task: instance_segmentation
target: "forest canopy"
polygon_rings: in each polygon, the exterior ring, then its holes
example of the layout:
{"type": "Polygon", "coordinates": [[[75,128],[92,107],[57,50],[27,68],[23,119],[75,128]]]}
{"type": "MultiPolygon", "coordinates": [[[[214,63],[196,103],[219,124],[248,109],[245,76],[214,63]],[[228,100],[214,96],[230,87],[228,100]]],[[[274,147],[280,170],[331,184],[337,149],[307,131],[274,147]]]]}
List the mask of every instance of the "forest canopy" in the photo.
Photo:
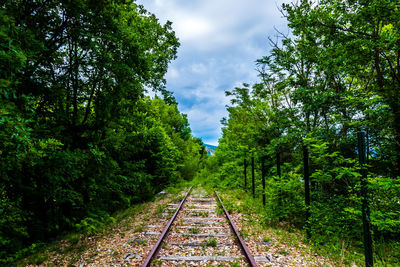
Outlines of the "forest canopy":
{"type": "Polygon", "coordinates": [[[162,26],[156,17],[132,1],[3,1],[0,10],[0,241],[0,259],[5,262],[22,253],[31,243],[50,239],[68,230],[82,230],[108,219],[113,212],[151,197],[167,185],[182,179],[190,179],[195,175],[201,159],[205,154],[203,145],[200,139],[192,137],[186,115],[180,113],[174,98],[165,88],[165,75],[170,61],[175,59],[179,43],[169,22],[162,26]],[[152,99],[146,95],[146,90],[153,90],[159,96],[152,99]]]}
{"type": "Polygon", "coordinates": [[[318,243],[333,242],[337,244],[359,244],[362,240],[362,204],[360,167],[358,163],[357,132],[363,130],[367,135],[368,201],[370,208],[370,221],[377,252],[385,253],[383,247],[394,247],[391,265],[398,263],[400,247],[398,240],[400,233],[400,126],[400,10],[398,1],[383,0],[363,1],[339,1],[333,0],[313,1],[303,0],[283,5],[281,10],[288,23],[290,30],[288,34],[278,31],[276,36],[269,39],[272,49],[255,63],[260,81],[252,85],[246,84],[225,92],[231,99],[231,105],[227,108],[229,115],[222,120],[223,133],[214,157],[210,159],[202,174],[207,183],[230,188],[242,188],[246,185],[244,173],[247,165],[247,190],[251,190],[250,169],[251,158],[255,159],[256,197],[266,196],[266,205],[263,210],[267,222],[285,221],[302,228],[308,223],[313,240],[318,243]],[[310,157],[311,190],[310,218],[306,221],[307,210],[304,202],[303,157],[303,144],[308,148],[310,157]],[[266,175],[265,190],[261,184],[261,175],[264,170],[266,175]],[[263,160],[266,168],[261,170],[263,160]]]}

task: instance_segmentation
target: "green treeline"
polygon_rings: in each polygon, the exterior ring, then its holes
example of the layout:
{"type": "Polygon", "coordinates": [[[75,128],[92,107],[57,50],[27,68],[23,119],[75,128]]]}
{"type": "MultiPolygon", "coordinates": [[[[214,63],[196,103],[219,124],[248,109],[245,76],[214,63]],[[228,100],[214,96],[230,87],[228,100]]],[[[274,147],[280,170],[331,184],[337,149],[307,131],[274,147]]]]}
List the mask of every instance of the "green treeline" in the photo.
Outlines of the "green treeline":
{"type": "Polygon", "coordinates": [[[0,262],[9,260],[23,253],[24,249],[34,242],[48,240],[66,231],[74,230],[87,231],[110,218],[110,214],[131,204],[149,198],[171,183],[194,176],[205,153],[201,140],[192,137],[186,116],[178,111],[176,102],[171,93],[165,90],[165,75],[169,62],[175,58],[179,44],[169,22],[161,26],[156,17],[131,1],[51,1],[3,1],[0,10],[0,262]],[[152,99],[144,95],[147,90],[153,90],[164,97],[152,99]]]}
{"type": "Polygon", "coordinates": [[[278,33],[278,39],[270,38],[272,48],[269,55],[257,60],[260,82],[251,86],[247,84],[227,92],[232,104],[228,109],[229,117],[223,120],[223,136],[214,155],[208,162],[208,167],[202,173],[209,183],[232,188],[244,187],[243,160],[247,158],[247,190],[251,191],[251,156],[256,158],[256,195],[261,196],[260,168],[262,156],[266,158],[267,183],[265,192],[267,201],[264,211],[267,221],[286,221],[303,228],[305,220],[302,144],[308,145],[310,153],[311,189],[311,215],[310,220],[312,240],[322,243],[329,241],[340,245],[331,247],[331,254],[339,254],[340,248],[355,244],[362,249],[362,237],[360,183],[357,148],[357,130],[367,131],[369,147],[368,180],[369,199],[371,207],[371,222],[375,246],[376,260],[392,264],[399,264],[400,252],[400,155],[400,8],[398,1],[383,0],[363,1],[339,1],[334,0],[312,1],[303,0],[295,4],[284,4],[282,9],[291,30],[290,34],[278,33]],[[281,163],[282,177],[277,177],[276,164],[278,151],[281,163]],[[385,257],[389,250],[393,255],[385,257]]]}

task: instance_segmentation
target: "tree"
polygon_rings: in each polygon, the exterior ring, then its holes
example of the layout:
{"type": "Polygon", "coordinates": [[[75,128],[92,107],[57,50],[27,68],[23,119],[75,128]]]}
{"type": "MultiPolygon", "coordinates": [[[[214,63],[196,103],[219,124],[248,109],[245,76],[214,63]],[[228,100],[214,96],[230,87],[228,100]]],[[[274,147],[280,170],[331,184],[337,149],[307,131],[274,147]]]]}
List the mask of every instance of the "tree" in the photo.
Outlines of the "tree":
{"type": "Polygon", "coordinates": [[[169,22],[162,26],[155,17],[133,1],[5,1],[0,7],[0,139],[0,237],[0,262],[13,261],[14,253],[34,243],[47,239],[67,230],[92,231],[93,227],[100,225],[114,212],[131,204],[151,197],[158,191],[189,173],[192,177],[201,163],[201,146],[192,136],[186,116],[178,111],[173,95],[165,89],[165,76],[169,62],[175,58],[179,43],[169,22]],[[157,98],[153,100],[143,95],[146,90],[153,90],[163,95],[164,100],[157,98]],[[184,160],[186,156],[195,160],[196,164],[184,160]]]}
{"type": "MultiPolygon", "coordinates": [[[[284,9],[287,13],[287,18],[294,34],[310,36],[318,44],[318,51],[325,60],[319,64],[329,71],[334,67],[333,85],[339,88],[343,88],[343,81],[347,80],[352,87],[357,87],[359,97],[363,97],[365,102],[369,103],[379,95],[382,104],[390,107],[386,118],[389,122],[388,128],[390,132],[389,137],[386,141],[391,143],[390,153],[395,157],[395,168],[389,168],[385,171],[390,172],[392,176],[398,176],[400,172],[400,148],[399,144],[400,136],[399,90],[400,86],[399,52],[400,36],[397,30],[399,23],[398,19],[399,12],[398,3],[385,0],[363,1],[328,1],[320,1],[317,5],[313,5],[312,1],[302,1],[297,5],[284,5],[284,9]]],[[[374,135],[380,135],[379,138],[384,138],[379,132],[386,128],[370,120],[365,112],[363,125],[371,129],[374,135]],[[373,128],[380,129],[374,132],[373,128]]],[[[372,114],[368,114],[369,118],[376,117],[372,114]]],[[[343,117],[348,120],[348,116],[343,117]]]]}

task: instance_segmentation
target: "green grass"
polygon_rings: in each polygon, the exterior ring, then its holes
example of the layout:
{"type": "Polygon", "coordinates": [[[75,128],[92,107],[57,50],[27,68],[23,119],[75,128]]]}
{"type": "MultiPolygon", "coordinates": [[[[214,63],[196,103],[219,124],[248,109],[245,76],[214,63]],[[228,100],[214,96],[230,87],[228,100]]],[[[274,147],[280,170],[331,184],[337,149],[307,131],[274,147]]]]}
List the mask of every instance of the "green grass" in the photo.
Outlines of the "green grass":
{"type": "Polygon", "coordinates": [[[217,215],[219,216],[224,215],[224,212],[221,206],[218,206],[216,210],[217,215]]]}
{"type": "Polygon", "coordinates": [[[283,249],[281,250],[279,250],[278,253],[282,255],[288,255],[289,253],[289,252],[283,249]]]}
{"type": "Polygon", "coordinates": [[[162,212],[163,214],[166,209],[168,205],[166,204],[158,204],[156,207],[155,211],[153,215],[156,217],[158,217],[162,216],[162,212]]]}
{"type": "Polygon", "coordinates": [[[145,224],[139,224],[141,225],[137,225],[134,229],[134,232],[143,232],[145,228],[145,224]]]}
{"type": "Polygon", "coordinates": [[[241,267],[240,262],[229,262],[229,266],[234,267],[240,267],[240,265],[241,267]]]}
{"type": "Polygon", "coordinates": [[[211,247],[215,247],[217,246],[217,242],[216,238],[211,238],[207,240],[206,241],[204,244],[206,246],[211,247]]]}
{"type": "Polygon", "coordinates": [[[271,238],[269,237],[263,237],[263,242],[270,242],[271,240],[271,238]]]}
{"type": "Polygon", "coordinates": [[[46,253],[39,253],[31,256],[28,260],[28,264],[39,265],[41,264],[49,258],[49,255],[46,253]]]}
{"type": "Polygon", "coordinates": [[[181,202],[184,198],[186,196],[182,195],[180,196],[178,196],[173,199],[173,202],[181,202]]]}
{"type": "Polygon", "coordinates": [[[247,231],[242,229],[238,231],[240,232],[239,233],[242,238],[248,238],[250,235],[251,234],[247,231]]]}
{"type": "Polygon", "coordinates": [[[209,216],[209,212],[205,211],[194,211],[193,214],[194,215],[196,216],[207,217],[209,216]]]}
{"type": "Polygon", "coordinates": [[[197,207],[195,205],[191,204],[190,204],[185,207],[188,209],[194,209],[197,207]]]}
{"type": "Polygon", "coordinates": [[[77,244],[81,239],[81,235],[76,233],[74,233],[68,236],[67,237],[66,239],[70,241],[72,245],[73,244],[77,244]]]}
{"type": "Polygon", "coordinates": [[[194,228],[189,228],[189,232],[192,234],[198,234],[199,232],[199,228],[197,227],[192,227],[194,228]]]}
{"type": "Polygon", "coordinates": [[[154,258],[153,263],[154,265],[158,265],[161,266],[163,262],[161,261],[163,260],[155,259],[154,258]]]}

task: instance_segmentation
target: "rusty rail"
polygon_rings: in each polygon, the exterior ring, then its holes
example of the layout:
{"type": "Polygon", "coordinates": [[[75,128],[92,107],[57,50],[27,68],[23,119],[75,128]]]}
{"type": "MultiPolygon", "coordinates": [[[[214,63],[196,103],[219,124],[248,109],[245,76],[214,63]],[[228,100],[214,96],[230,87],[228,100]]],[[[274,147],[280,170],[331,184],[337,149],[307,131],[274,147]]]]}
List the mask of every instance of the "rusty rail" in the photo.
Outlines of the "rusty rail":
{"type": "Polygon", "coordinates": [[[244,241],[241,237],[238,231],[230,217],[223,204],[219,196],[216,191],[214,191],[220,204],[221,204],[222,209],[223,209],[226,216],[232,229],[238,240],[241,248],[247,259],[249,265],[253,267],[256,267],[257,265],[254,258],[249,250],[246,245],[244,241]]]}
{"type": "Polygon", "coordinates": [[[163,241],[167,234],[172,224],[177,216],[177,215],[181,209],[181,208],[186,200],[192,189],[192,187],[190,187],[187,193],[184,198],[181,202],[174,214],[171,218],[167,225],[164,229],[159,238],[157,242],[152,249],[148,255],[145,261],[142,266],[143,267],[145,267],[150,266],[152,259],[155,257],[159,250],[163,241]]]}

